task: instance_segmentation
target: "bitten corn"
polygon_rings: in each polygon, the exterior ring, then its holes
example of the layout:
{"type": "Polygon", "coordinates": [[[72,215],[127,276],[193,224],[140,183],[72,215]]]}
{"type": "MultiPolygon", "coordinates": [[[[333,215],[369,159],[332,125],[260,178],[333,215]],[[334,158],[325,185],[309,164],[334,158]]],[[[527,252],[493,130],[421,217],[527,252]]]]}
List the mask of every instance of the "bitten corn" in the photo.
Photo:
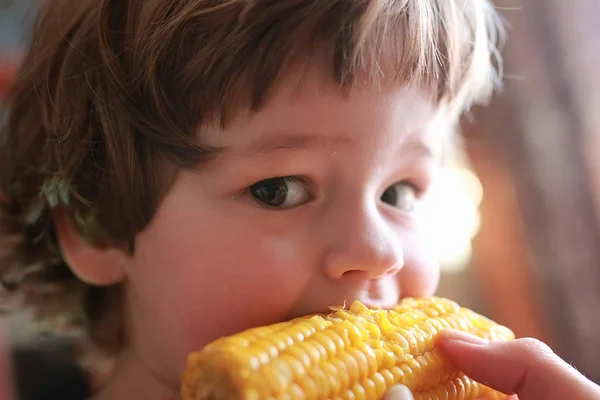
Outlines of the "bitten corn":
{"type": "Polygon", "coordinates": [[[423,299],[406,298],[390,311],[369,309],[359,302],[354,302],[348,310],[340,308],[329,314],[312,315],[269,326],[252,329],[212,342],[201,351],[190,354],[182,383],[182,400],[327,399],[380,399],[386,390],[396,384],[406,385],[415,395],[415,400],[494,399],[501,399],[503,395],[468,378],[450,362],[435,345],[435,337],[442,329],[452,328],[470,332],[486,339],[503,340],[515,339],[512,331],[486,318],[447,299],[434,297],[423,299]]]}

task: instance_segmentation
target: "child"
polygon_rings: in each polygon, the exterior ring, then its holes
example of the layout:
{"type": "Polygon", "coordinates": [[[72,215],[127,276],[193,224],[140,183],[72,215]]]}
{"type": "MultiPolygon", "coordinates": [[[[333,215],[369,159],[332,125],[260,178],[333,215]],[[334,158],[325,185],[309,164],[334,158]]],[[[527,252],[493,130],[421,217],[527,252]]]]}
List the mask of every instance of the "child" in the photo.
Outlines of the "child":
{"type": "Polygon", "coordinates": [[[116,358],[114,370],[96,399],[175,399],[187,354],[222,336],[314,312],[357,299],[371,306],[390,307],[404,296],[432,296],[438,283],[438,268],[428,252],[420,227],[420,206],[434,178],[443,137],[451,133],[460,114],[473,103],[487,99],[498,80],[494,63],[498,25],[495,13],[487,0],[129,0],[59,0],[45,2],[19,77],[8,100],[8,122],[2,136],[0,161],[3,201],[2,230],[6,238],[0,265],[4,285],[42,316],[60,315],[60,321],[83,328],[92,342],[116,358]]]}

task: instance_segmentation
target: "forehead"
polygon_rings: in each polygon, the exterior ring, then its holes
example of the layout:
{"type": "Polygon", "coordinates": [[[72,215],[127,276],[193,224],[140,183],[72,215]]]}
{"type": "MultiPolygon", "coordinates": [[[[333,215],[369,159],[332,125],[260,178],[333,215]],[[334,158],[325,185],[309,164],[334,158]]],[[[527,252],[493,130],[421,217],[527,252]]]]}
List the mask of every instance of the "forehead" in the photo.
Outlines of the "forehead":
{"type": "Polygon", "coordinates": [[[302,142],[306,140],[302,136],[315,138],[314,142],[318,142],[320,137],[331,136],[326,141],[341,144],[349,137],[359,141],[363,138],[378,138],[383,141],[388,141],[401,138],[412,141],[419,140],[427,142],[435,139],[440,131],[447,131],[449,125],[443,109],[437,103],[433,94],[426,90],[415,86],[398,87],[391,84],[365,85],[358,86],[349,91],[343,90],[317,70],[313,69],[298,69],[286,74],[274,88],[265,104],[257,112],[251,112],[247,109],[240,109],[222,130],[217,122],[202,126],[199,130],[199,139],[202,144],[215,147],[234,145],[244,146],[254,143],[258,138],[281,146],[280,136],[289,136],[291,141],[302,142]]]}

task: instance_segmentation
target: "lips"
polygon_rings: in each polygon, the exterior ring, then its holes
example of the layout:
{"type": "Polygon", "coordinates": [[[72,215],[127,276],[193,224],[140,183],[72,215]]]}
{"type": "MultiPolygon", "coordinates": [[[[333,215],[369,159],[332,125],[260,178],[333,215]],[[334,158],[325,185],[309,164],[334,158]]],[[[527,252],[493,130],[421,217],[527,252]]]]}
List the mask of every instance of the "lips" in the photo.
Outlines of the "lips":
{"type": "Polygon", "coordinates": [[[363,302],[364,305],[369,308],[374,309],[388,310],[392,309],[396,302],[387,304],[379,302],[363,302]]]}
{"type": "Polygon", "coordinates": [[[370,308],[385,309],[391,309],[397,303],[400,298],[400,291],[398,285],[390,279],[382,278],[370,281],[367,283],[357,299],[370,308]]]}
{"type": "Polygon", "coordinates": [[[387,310],[393,308],[399,301],[401,292],[400,287],[395,277],[385,276],[374,280],[351,284],[342,282],[327,282],[326,285],[314,287],[306,296],[298,301],[293,308],[287,315],[287,317],[294,318],[314,314],[328,314],[332,311],[331,307],[337,307],[349,309],[353,301],[358,301],[370,308],[387,310]]]}
{"type": "Polygon", "coordinates": [[[348,309],[354,300],[358,301],[370,308],[386,310],[392,309],[398,302],[400,298],[400,291],[397,285],[385,279],[378,279],[367,283],[364,287],[354,293],[345,296],[343,302],[335,305],[345,305],[348,309]]]}
{"type": "Polygon", "coordinates": [[[364,295],[356,299],[369,308],[378,309],[388,310],[394,307],[398,303],[399,297],[396,293],[387,292],[384,294],[368,292],[364,295]]]}

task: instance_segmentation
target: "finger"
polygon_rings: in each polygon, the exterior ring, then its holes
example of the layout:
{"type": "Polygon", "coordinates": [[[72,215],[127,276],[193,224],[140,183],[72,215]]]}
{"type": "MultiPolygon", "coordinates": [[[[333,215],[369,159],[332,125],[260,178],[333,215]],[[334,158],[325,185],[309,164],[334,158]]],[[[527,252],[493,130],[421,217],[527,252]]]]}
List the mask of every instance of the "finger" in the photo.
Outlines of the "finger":
{"type": "Polygon", "coordinates": [[[410,390],[405,386],[401,385],[397,385],[390,388],[384,395],[383,400],[415,400],[410,390]]]}
{"type": "Polygon", "coordinates": [[[546,345],[538,340],[530,338],[525,338],[507,342],[501,341],[490,342],[466,333],[458,331],[445,331],[440,334],[439,345],[446,354],[471,378],[506,394],[517,394],[520,400],[547,398],[557,399],[564,398],[579,398],[574,395],[587,396],[582,398],[594,398],[600,394],[600,389],[559,357],[546,345]]]}

